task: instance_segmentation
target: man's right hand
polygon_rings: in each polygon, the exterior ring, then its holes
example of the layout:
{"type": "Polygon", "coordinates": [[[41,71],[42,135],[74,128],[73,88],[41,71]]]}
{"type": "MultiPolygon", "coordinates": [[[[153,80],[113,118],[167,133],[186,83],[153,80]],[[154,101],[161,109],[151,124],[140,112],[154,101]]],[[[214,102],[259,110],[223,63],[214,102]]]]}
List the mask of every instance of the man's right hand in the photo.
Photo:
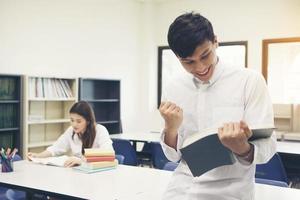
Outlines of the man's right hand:
{"type": "Polygon", "coordinates": [[[166,135],[165,136],[165,143],[172,147],[176,149],[177,141],[177,136],[178,130],[183,120],[183,112],[181,108],[175,104],[171,102],[162,102],[159,108],[159,111],[161,115],[164,119],[165,123],[165,128],[164,130],[166,135]]]}

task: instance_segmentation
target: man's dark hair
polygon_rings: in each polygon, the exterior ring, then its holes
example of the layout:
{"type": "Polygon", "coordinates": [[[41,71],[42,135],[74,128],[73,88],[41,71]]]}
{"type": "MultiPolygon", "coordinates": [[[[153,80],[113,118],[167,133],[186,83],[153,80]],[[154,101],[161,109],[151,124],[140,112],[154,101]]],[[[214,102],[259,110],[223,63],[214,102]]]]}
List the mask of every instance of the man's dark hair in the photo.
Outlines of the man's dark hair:
{"type": "Polygon", "coordinates": [[[168,33],[168,40],[169,46],[174,53],[181,58],[185,58],[192,55],[197,46],[202,44],[208,40],[214,43],[215,36],[212,25],[209,20],[197,13],[191,12],[181,15],[175,19],[173,23],[170,25],[168,33]]]}

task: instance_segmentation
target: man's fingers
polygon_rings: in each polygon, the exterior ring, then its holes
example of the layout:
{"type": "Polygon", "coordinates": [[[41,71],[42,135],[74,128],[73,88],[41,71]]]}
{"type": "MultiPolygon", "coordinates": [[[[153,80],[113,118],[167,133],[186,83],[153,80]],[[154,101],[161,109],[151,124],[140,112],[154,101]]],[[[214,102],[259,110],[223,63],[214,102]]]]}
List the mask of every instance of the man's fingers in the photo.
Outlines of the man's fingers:
{"type": "Polygon", "coordinates": [[[223,133],[225,133],[229,132],[229,124],[227,123],[226,122],[223,126],[223,133]]]}
{"type": "Polygon", "coordinates": [[[169,109],[169,107],[170,107],[174,104],[170,102],[164,102],[162,103],[161,104],[159,110],[162,111],[167,111],[165,110],[169,109]]]}
{"type": "Polygon", "coordinates": [[[181,108],[175,104],[171,102],[162,102],[159,109],[162,114],[164,114],[176,112],[176,113],[180,112],[181,108]]]}
{"type": "Polygon", "coordinates": [[[240,125],[239,123],[233,123],[233,131],[235,135],[236,135],[240,134],[241,130],[240,125]]]}
{"type": "Polygon", "coordinates": [[[248,126],[244,121],[240,121],[240,126],[247,138],[250,138],[252,136],[252,132],[248,126]]]}
{"type": "Polygon", "coordinates": [[[164,100],[163,103],[162,101],[159,107],[159,109],[162,109],[166,103],[164,100]]]}

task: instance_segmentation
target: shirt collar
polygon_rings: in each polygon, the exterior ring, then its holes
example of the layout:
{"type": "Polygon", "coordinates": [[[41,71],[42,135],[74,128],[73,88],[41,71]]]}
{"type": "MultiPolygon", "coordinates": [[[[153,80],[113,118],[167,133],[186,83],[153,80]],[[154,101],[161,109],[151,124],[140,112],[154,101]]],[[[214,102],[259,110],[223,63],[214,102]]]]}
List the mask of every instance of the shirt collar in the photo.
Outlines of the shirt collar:
{"type": "Polygon", "coordinates": [[[215,83],[220,77],[222,73],[223,69],[222,64],[220,62],[219,57],[217,63],[215,66],[215,68],[213,72],[212,76],[209,81],[205,82],[201,80],[196,77],[193,77],[193,82],[198,89],[200,88],[204,88],[205,89],[209,87],[215,83]]]}

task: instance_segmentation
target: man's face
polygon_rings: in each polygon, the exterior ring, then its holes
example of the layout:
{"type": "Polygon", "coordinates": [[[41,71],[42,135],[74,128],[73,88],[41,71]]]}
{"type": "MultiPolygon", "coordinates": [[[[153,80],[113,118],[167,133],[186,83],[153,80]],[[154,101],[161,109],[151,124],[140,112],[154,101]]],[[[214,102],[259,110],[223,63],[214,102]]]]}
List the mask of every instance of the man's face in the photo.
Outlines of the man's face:
{"type": "Polygon", "coordinates": [[[178,57],[182,65],[185,69],[187,71],[192,74],[197,78],[204,82],[209,81],[209,80],[212,76],[215,66],[217,62],[216,47],[217,49],[218,44],[216,40],[212,42],[208,40],[203,43],[203,44],[198,46],[195,50],[191,56],[184,58],[178,57]]]}

